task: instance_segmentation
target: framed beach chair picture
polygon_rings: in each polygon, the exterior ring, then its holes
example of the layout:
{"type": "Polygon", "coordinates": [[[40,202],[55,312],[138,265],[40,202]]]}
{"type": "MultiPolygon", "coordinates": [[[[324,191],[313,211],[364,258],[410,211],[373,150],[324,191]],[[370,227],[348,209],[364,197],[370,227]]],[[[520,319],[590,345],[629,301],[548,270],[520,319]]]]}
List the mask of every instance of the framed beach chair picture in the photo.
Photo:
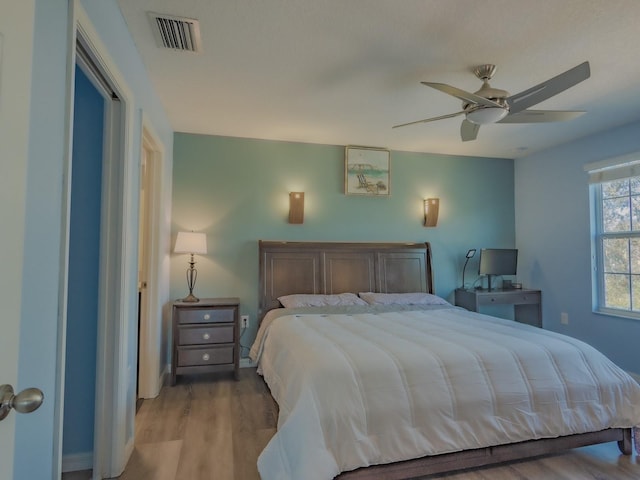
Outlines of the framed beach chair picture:
{"type": "Polygon", "coordinates": [[[347,146],[345,150],[345,195],[390,196],[390,151],[386,149],[370,147],[347,146]]]}

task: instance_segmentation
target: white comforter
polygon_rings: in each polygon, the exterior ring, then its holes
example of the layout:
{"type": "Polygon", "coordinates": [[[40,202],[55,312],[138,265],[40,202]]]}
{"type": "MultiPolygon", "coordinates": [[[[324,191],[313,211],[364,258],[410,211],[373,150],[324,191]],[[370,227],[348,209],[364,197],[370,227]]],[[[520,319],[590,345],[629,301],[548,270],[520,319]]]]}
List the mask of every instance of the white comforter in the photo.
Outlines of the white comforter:
{"type": "Polygon", "coordinates": [[[329,480],[342,472],[363,466],[532,439],[640,425],[640,387],[628,375],[593,348],[573,338],[513,322],[453,308],[441,308],[424,311],[336,314],[294,314],[264,319],[251,353],[280,407],[277,432],[257,460],[262,480],[329,480]]]}

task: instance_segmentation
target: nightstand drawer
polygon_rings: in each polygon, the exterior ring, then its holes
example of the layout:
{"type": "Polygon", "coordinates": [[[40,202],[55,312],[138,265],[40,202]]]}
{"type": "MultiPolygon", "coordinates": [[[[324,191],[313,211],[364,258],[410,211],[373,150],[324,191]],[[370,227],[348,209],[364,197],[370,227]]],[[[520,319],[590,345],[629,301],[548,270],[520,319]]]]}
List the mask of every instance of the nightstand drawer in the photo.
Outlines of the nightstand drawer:
{"type": "Polygon", "coordinates": [[[203,347],[182,347],[178,349],[178,367],[205,365],[234,364],[234,345],[212,347],[214,346],[203,347]]]}
{"type": "Polygon", "coordinates": [[[182,346],[185,345],[211,344],[222,343],[233,343],[234,339],[234,324],[222,325],[218,326],[214,325],[208,326],[183,326],[178,329],[178,345],[182,346]]]}
{"type": "Polygon", "coordinates": [[[478,303],[482,305],[503,304],[539,304],[541,301],[541,297],[539,292],[510,292],[507,295],[498,293],[494,295],[488,294],[483,294],[478,296],[478,303]]]}
{"type": "Polygon", "coordinates": [[[177,315],[178,319],[178,323],[182,324],[205,323],[214,323],[223,322],[230,323],[234,322],[235,316],[235,308],[231,307],[226,308],[199,308],[179,309],[177,315]]]}

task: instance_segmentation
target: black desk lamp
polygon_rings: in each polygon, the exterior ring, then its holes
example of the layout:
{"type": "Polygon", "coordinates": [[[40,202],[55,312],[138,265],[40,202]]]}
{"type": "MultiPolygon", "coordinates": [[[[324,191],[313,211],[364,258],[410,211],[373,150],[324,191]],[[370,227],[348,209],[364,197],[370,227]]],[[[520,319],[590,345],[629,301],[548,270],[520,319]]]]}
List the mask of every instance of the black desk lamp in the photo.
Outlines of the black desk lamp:
{"type": "Polygon", "coordinates": [[[465,287],[465,270],[468,262],[470,258],[472,258],[475,254],[476,253],[476,249],[469,249],[466,255],[466,259],[463,267],[462,276],[462,287],[460,288],[464,289],[465,287]]]}

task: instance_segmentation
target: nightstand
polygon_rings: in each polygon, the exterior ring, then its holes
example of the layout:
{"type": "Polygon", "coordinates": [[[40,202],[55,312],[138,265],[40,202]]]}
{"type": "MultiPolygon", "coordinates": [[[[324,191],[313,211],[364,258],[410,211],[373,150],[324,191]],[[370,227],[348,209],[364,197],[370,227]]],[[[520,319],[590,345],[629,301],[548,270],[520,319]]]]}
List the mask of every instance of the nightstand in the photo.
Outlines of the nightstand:
{"type": "Polygon", "coordinates": [[[224,371],[233,371],[237,381],[239,373],[239,298],[209,298],[193,303],[179,301],[173,302],[173,311],[172,316],[173,330],[171,372],[171,386],[176,384],[176,376],[186,374],[195,374],[224,371]]]}
{"type": "Polygon", "coordinates": [[[501,289],[483,290],[485,289],[472,290],[456,289],[455,294],[455,305],[460,306],[474,312],[479,312],[482,306],[489,305],[513,305],[514,309],[514,319],[520,323],[524,323],[542,328],[541,291],[528,289],[501,289]]]}

